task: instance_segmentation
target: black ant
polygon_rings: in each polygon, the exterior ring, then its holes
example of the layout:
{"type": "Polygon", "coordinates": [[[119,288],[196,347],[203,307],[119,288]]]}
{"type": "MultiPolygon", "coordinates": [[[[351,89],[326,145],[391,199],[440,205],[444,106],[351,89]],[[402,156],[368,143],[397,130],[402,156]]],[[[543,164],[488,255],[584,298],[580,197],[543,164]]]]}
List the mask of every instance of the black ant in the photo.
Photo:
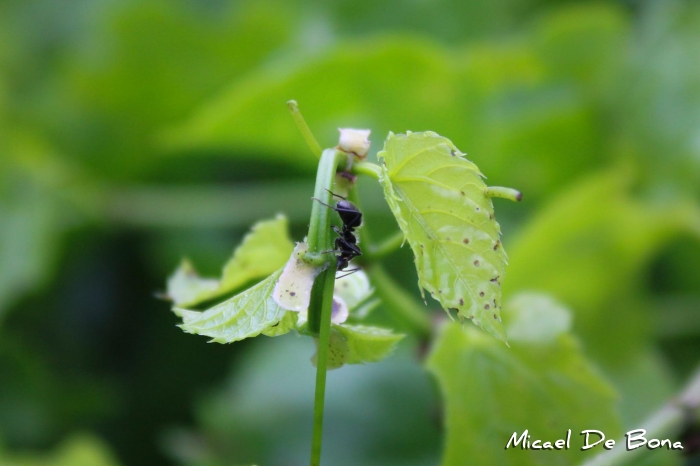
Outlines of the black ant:
{"type": "Polygon", "coordinates": [[[356,257],[362,255],[361,250],[357,244],[357,238],[354,233],[355,229],[361,226],[362,222],[362,214],[356,206],[345,198],[330,191],[327,191],[333,196],[340,198],[335,207],[329,205],[324,203],[318,199],[313,198],[322,204],[334,210],[338,213],[343,224],[342,229],[335,226],[331,227],[339,236],[334,242],[335,249],[333,252],[341,253],[337,256],[337,270],[341,271],[347,268],[351,260],[356,257]]]}

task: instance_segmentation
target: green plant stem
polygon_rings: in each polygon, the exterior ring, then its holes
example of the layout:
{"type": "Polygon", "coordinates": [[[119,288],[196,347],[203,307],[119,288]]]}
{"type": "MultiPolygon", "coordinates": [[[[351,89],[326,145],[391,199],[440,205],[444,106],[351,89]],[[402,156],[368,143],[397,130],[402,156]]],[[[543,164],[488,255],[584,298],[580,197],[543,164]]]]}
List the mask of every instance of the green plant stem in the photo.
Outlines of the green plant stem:
{"type": "Polygon", "coordinates": [[[352,169],[352,173],[356,175],[367,175],[373,178],[378,180],[381,175],[381,167],[377,165],[370,162],[358,162],[353,165],[352,169]]]}
{"type": "MultiPolygon", "coordinates": [[[[310,465],[319,466],[321,453],[327,362],[327,355],[329,342],[335,273],[335,256],[329,253],[326,263],[327,268],[317,278],[314,285],[308,312],[308,322],[309,330],[318,334],[317,367],[314,410],[314,422],[310,465]]],[[[346,163],[347,158],[345,154],[334,149],[327,149],[322,152],[318,168],[314,196],[319,201],[313,201],[308,238],[309,252],[316,255],[332,249],[331,238],[331,210],[320,202],[330,205],[335,175],[339,165],[346,163]]]]}
{"type": "MultiPolygon", "coordinates": [[[[640,427],[646,430],[645,438],[666,439],[678,434],[689,421],[697,423],[700,412],[700,368],[698,368],[680,396],[668,402],[644,421],[640,427]]],[[[648,450],[642,447],[628,452],[623,445],[626,439],[621,439],[616,442],[616,447],[611,450],[602,453],[585,462],[582,466],[617,466],[627,464],[635,464],[639,462],[639,455],[648,450]]]]}
{"type": "Polygon", "coordinates": [[[492,186],[487,188],[487,195],[490,197],[495,197],[507,199],[516,202],[520,202],[522,199],[522,193],[516,189],[496,186],[492,186]]]}
{"type": "Polygon", "coordinates": [[[387,310],[399,321],[407,327],[420,338],[426,340],[430,338],[432,329],[431,320],[424,306],[419,305],[415,299],[411,296],[397,283],[391,277],[381,265],[377,264],[373,264],[367,271],[370,281],[375,289],[375,291],[387,310]]]}
{"type": "Polygon", "coordinates": [[[312,209],[308,234],[307,241],[309,248],[309,252],[317,254],[331,249],[331,225],[330,220],[331,210],[320,202],[331,205],[332,201],[332,196],[330,192],[332,191],[336,172],[339,165],[347,160],[347,155],[334,149],[326,149],[322,153],[318,168],[314,193],[314,198],[320,201],[312,200],[312,209]]]}
{"type": "Polygon", "coordinates": [[[297,126],[309,148],[310,148],[315,157],[320,158],[323,150],[314,137],[310,129],[302,115],[295,100],[289,100],[287,105],[297,126]]]}
{"type": "Polygon", "coordinates": [[[331,326],[331,320],[335,275],[336,271],[334,267],[330,267],[322,273],[320,277],[323,281],[323,293],[321,309],[322,309],[317,354],[317,364],[316,381],[314,405],[314,427],[312,440],[311,457],[310,466],[320,466],[325,398],[325,392],[327,369],[327,359],[331,326]]]}

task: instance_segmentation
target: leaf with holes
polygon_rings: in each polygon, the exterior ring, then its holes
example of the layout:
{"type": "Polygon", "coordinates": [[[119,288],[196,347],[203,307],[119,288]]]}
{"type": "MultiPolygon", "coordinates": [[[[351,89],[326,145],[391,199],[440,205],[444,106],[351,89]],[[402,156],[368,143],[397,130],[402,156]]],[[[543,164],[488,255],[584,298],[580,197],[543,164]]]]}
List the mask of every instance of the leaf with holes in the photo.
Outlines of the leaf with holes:
{"type": "MultiPolygon", "coordinates": [[[[284,319],[286,311],[276,304],[272,296],[273,289],[281,271],[281,269],[256,285],[209,309],[201,312],[177,308],[172,309],[184,322],[179,326],[184,332],[212,337],[212,342],[223,343],[229,343],[247,338],[256,336],[265,331],[276,335],[281,334],[271,328],[284,319]]],[[[284,328],[288,331],[292,327],[284,323],[284,328]]]]}
{"type": "Polygon", "coordinates": [[[500,240],[500,228],[494,217],[494,212],[488,189],[482,180],[483,176],[475,164],[466,159],[451,141],[432,132],[412,133],[395,135],[391,132],[378,156],[383,162],[381,181],[387,201],[414,253],[420,288],[426,289],[446,309],[457,309],[460,318],[466,318],[500,340],[507,340],[500,317],[501,297],[501,281],[504,277],[507,257],[500,240]]]}

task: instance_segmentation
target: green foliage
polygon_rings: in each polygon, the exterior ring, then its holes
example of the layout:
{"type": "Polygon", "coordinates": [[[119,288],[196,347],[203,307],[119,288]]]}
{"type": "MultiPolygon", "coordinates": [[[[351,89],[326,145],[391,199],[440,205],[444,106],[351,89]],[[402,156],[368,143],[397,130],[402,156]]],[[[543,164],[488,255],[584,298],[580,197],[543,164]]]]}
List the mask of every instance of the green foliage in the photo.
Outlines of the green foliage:
{"type": "MultiPolygon", "coordinates": [[[[499,205],[498,221],[507,233],[511,263],[503,289],[505,299],[525,289],[540,290],[571,308],[573,331],[619,393],[615,406],[631,429],[677,391],[699,354],[697,201],[700,188],[698,141],[700,5],[685,1],[639,2],[464,1],[418,2],[244,0],[240,2],[177,0],[107,0],[96,2],[0,1],[0,381],[0,412],[4,459],[25,459],[18,451],[57,443],[77,426],[98,426],[125,464],[161,464],[165,451],[182,465],[306,463],[310,425],[311,341],[291,336],[223,347],[181,333],[153,297],[170,265],[188,252],[194,260],[180,269],[178,289],[194,300],[218,289],[220,278],[205,281],[193,271],[215,271],[230,254],[231,237],[259,219],[284,211],[297,240],[306,229],[313,162],[283,107],[285,100],[296,97],[323,147],[334,144],[337,126],[371,127],[377,143],[390,131],[432,129],[449,136],[493,181],[522,189],[526,203],[499,205]],[[181,420],[174,430],[189,433],[162,448],[157,441],[181,420]],[[219,388],[229,357],[234,360],[226,386],[219,388]]],[[[348,323],[392,327],[405,310],[407,339],[387,362],[346,367],[329,375],[326,458],[335,465],[438,465],[440,435],[433,420],[438,403],[416,361],[414,343],[433,340],[434,315],[419,300],[411,252],[404,249],[367,269],[382,304],[364,321],[362,308],[377,304],[370,298],[352,308],[348,323]]],[[[357,189],[370,232],[360,245],[368,252],[397,226],[375,182],[360,178],[357,189]]],[[[522,370],[517,346],[565,328],[564,313],[542,315],[530,327],[503,308],[516,373],[522,370]]],[[[289,312],[261,333],[273,336],[300,327],[298,314],[289,312]]],[[[280,269],[282,264],[196,307],[204,309],[280,269]]],[[[466,340],[496,347],[497,343],[468,328],[466,340]]],[[[493,404],[511,407],[513,393],[502,389],[493,404]]],[[[486,447],[466,442],[460,455],[476,454],[486,447]]],[[[682,461],[670,451],[652,461],[682,461]]],[[[52,452],[25,458],[53,461],[52,452]]]]}
{"type": "Polygon", "coordinates": [[[575,324],[591,351],[608,362],[623,361],[625,357],[635,354],[645,343],[649,328],[648,314],[639,310],[638,297],[644,293],[639,284],[640,274],[653,256],[673,238],[684,232],[696,235],[700,234],[700,213],[694,205],[683,202],[676,202],[669,205],[635,199],[630,195],[631,175],[627,170],[617,168],[590,176],[573,186],[548,205],[525,226],[510,248],[511,265],[505,291],[531,289],[548,292],[570,305],[576,314],[575,324]]]}
{"type": "Polygon", "coordinates": [[[10,466],[115,466],[119,464],[107,447],[102,441],[90,435],[78,434],[70,437],[49,454],[19,454],[5,455],[0,446],[0,464],[10,466]]]}
{"type": "Polygon", "coordinates": [[[502,341],[507,340],[500,320],[501,296],[501,281],[505,275],[507,257],[500,240],[500,228],[494,217],[493,205],[486,192],[487,187],[481,179],[483,175],[473,163],[467,160],[451,141],[433,132],[398,135],[389,134],[383,151],[377,155],[384,162],[381,180],[387,200],[414,254],[420,287],[425,288],[446,310],[457,309],[460,317],[471,319],[473,323],[502,341]]]}
{"type": "Polygon", "coordinates": [[[585,358],[575,338],[569,332],[569,311],[546,296],[528,294],[514,296],[504,307],[511,349],[469,328],[464,329],[457,323],[446,324],[427,361],[427,367],[438,379],[446,405],[445,423],[447,431],[443,466],[470,464],[567,465],[578,464],[586,455],[574,446],[579,443],[578,432],[594,427],[613,437],[621,431],[614,407],[615,393],[585,358]],[[516,448],[505,450],[504,446],[514,432],[521,434],[527,428],[534,438],[554,441],[566,436],[567,429],[572,429],[572,450],[552,453],[516,448]]]}
{"type": "Polygon", "coordinates": [[[349,350],[346,364],[359,364],[371,362],[377,362],[389,356],[395,349],[397,343],[404,338],[405,335],[395,334],[389,330],[380,328],[357,325],[337,325],[333,327],[346,339],[349,350]]]}
{"type": "Polygon", "coordinates": [[[242,242],[234,251],[233,255],[224,266],[221,279],[217,280],[204,278],[198,276],[189,261],[185,260],[168,280],[167,289],[167,295],[177,307],[189,307],[221,296],[236,290],[253,280],[267,276],[282,267],[287,260],[294,246],[288,236],[288,222],[284,216],[278,215],[275,219],[259,222],[253,226],[250,233],[244,237],[242,242]]]}
{"type": "Polygon", "coordinates": [[[286,312],[277,305],[271,296],[276,282],[282,270],[280,270],[254,286],[211,308],[201,312],[173,307],[173,312],[184,320],[180,326],[185,332],[212,337],[212,342],[223,343],[229,343],[258,335],[276,325],[282,320],[286,312]]]}

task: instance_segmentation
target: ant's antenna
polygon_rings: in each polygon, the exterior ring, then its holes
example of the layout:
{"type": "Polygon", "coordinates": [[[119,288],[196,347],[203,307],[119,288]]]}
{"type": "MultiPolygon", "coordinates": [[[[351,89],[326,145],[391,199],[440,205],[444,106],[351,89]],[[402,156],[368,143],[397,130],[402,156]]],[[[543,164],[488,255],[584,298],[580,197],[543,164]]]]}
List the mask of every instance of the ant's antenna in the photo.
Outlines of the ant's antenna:
{"type": "Polygon", "coordinates": [[[348,199],[344,197],[334,193],[328,189],[326,188],[324,188],[325,190],[333,196],[344,200],[346,200],[348,199]]]}
{"type": "Polygon", "coordinates": [[[319,199],[315,197],[312,197],[311,199],[316,201],[325,206],[337,211],[337,208],[329,205],[325,203],[319,199]]]}

